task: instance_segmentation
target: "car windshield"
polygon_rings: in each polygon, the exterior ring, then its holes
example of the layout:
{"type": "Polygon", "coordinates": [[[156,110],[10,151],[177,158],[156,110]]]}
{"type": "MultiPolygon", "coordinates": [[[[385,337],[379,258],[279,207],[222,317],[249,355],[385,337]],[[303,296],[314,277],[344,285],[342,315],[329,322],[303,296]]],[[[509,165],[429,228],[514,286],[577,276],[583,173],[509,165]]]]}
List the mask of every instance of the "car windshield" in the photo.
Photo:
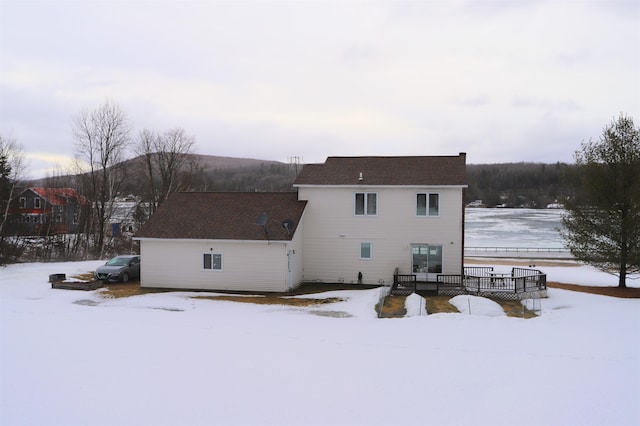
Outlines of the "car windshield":
{"type": "Polygon", "coordinates": [[[121,266],[128,265],[130,259],[128,258],[116,257],[107,262],[107,265],[114,266],[121,266]]]}

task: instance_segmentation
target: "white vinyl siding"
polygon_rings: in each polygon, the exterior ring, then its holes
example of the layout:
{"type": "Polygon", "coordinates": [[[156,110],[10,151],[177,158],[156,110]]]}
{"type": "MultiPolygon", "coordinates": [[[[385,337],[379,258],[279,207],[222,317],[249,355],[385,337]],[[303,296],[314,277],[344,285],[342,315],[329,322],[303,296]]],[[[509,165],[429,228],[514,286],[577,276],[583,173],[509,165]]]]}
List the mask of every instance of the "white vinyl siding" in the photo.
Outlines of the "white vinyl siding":
{"type": "Polygon", "coordinates": [[[463,199],[461,187],[418,188],[414,187],[365,187],[357,193],[376,193],[379,200],[384,198],[385,208],[377,211],[376,221],[364,220],[350,214],[354,201],[354,189],[350,187],[299,187],[299,199],[309,201],[305,210],[304,281],[357,283],[359,271],[363,276],[363,284],[377,284],[391,282],[395,268],[401,273],[411,273],[411,244],[425,244],[442,246],[443,274],[460,274],[462,270],[463,199]],[[416,214],[416,193],[437,193],[439,214],[426,221],[416,214]],[[361,242],[370,242],[375,251],[371,261],[361,262],[361,242]]]}
{"type": "Polygon", "coordinates": [[[141,286],[148,288],[192,289],[213,290],[283,292],[299,285],[303,277],[303,223],[301,219],[291,241],[269,241],[197,240],[141,239],[140,243],[141,263],[141,286]],[[220,255],[221,270],[206,269],[205,259],[207,254],[220,255]]]}

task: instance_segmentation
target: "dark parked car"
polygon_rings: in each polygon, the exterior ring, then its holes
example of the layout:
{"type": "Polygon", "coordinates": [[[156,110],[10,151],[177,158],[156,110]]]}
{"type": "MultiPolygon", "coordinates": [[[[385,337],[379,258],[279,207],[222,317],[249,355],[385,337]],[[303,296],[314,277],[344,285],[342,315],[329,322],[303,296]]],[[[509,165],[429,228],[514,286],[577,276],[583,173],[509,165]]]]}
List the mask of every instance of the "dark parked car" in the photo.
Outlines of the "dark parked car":
{"type": "Polygon", "coordinates": [[[127,282],[131,279],[138,279],[140,276],[140,256],[136,255],[123,255],[112,258],[104,265],[97,268],[95,272],[95,278],[100,281],[104,281],[117,282],[115,281],[127,282]]]}

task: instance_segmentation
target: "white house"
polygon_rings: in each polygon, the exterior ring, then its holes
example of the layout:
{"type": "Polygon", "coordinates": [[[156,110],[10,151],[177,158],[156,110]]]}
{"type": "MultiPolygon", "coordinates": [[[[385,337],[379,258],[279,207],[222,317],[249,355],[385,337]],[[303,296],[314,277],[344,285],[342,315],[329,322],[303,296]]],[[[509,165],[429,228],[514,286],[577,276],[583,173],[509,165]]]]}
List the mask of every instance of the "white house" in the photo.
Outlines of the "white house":
{"type": "Polygon", "coordinates": [[[392,282],[394,274],[415,274],[419,282],[434,279],[436,274],[463,274],[464,192],[466,185],[466,154],[455,156],[367,157],[329,157],[323,164],[306,164],[293,184],[298,193],[179,193],[171,195],[135,237],[141,241],[142,275],[141,286],[146,287],[252,291],[286,291],[304,282],[383,284],[392,282]]]}

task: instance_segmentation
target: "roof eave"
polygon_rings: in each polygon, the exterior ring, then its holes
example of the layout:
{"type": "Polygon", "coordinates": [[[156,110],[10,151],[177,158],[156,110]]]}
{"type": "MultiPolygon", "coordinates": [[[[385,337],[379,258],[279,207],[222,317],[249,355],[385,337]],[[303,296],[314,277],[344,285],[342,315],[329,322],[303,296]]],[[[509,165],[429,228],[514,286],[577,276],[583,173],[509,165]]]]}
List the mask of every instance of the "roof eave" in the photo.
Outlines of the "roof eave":
{"type": "Polygon", "coordinates": [[[149,240],[157,241],[180,242],[208,241],[212,242],[239,243],[260,243],[271,244],[275,243],[280,244],[284,244],[291,243],[293,240],[268,240],[264,239],[258,240],[236,239],[219,239],[197,238],[177,238],[155,237],[135,237],[131,238],[136,241],[151,241],[149,240]]]}
{"type": "Polygon", "coordinates": [[[421,184],[399,185],[388,185],[366,184],[361,184],[295,184],[292,186],[301,188],[310,187],[340,188],[364,188],[368,187],[385,188],[422,188],[426,187],[433,188],[468,188],[468,184],[444,185],[421,184]]]}

